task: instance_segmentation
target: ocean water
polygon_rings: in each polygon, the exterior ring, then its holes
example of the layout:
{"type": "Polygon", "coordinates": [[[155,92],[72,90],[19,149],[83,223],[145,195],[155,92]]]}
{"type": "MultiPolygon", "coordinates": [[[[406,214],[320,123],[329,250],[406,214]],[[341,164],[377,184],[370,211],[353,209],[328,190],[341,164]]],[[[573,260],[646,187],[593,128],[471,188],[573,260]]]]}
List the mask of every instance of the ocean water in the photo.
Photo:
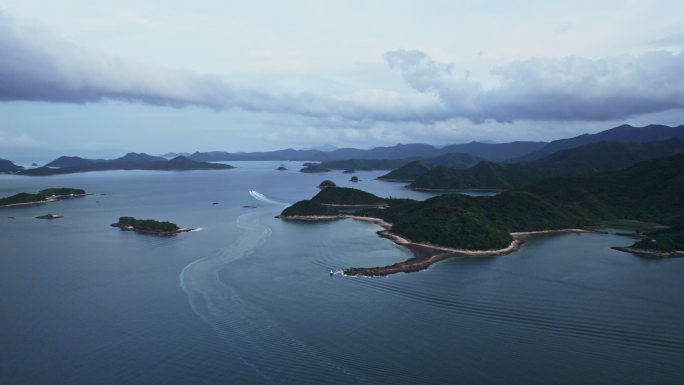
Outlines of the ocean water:
{"type": "MultiPolygon", "coordinates": [[[[515,254],[490,258],[453,258],[421,272],[378,278],[328,276],[343,267],[384,265],[411,257],[405,249],[375,235],[377,225],[347,220],[324,223],[289,223],[274,218],[287,204],[315,195],[318,182],[330,178],[340,185],[351,186],[350,175],[335,171],[325,175],[299,174],[299,162],[285,163],[291,171],[275,172],[280,162],[235,162],[235,170],[179,172],[115,171],[36,178],[0,175],[0,196],[58,186],[82,187],[95,195],[39,206],[0,209],[0,382],[6,384],[474,384],[684,384],[684,259],[650,260],[612,250],[611,246],[629,245],[630,239],[613,235],[569,234],[533,239],[515,254]],[[120,231],[108,225],[123,215],[167,220],[202,230],[171,237],[155,237],[120,231]],[[33,218],[46,213],[63,214],[65,218],[48,222],[33,218]]],[[[361,182],[353,186],[384,196],[424,199],[433,195],[406,190],[401,184],[373,180],[383,172],[358,172],[361,182]]]]}

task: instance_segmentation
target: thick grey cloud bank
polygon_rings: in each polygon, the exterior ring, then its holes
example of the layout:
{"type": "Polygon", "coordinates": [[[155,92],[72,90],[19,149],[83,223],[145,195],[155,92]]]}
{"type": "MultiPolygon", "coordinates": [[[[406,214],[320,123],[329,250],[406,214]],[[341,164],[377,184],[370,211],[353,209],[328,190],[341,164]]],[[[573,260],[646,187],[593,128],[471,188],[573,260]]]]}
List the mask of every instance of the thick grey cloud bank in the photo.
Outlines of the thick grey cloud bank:
{"type": "Polygon", "coordinates": [[[404,79],[416,92],[407,94],[378,90],[365,90],[346,97],[309,93],[278,93],[257,89],[235,87],[215,76],[198,75],[192,72],[157,68],[129,62],[98,52],[85,50],[38,31],[18,27],[6,16],[0,13],[0,101],[33,101],[83,103],[116,100],[176,107],[198,106],[221,110],[235,108],[256,111],[294,114],[328,121],[371,122],[375,121],[427,123],[465,117],[476,122],[488,120],[504,121],[527,120],[552,121],[612,120],[684,107],[684,55],[661,51],[648,52],[640,56],[624,56],[595,60],[572,57],[556,60],[534,59],[516,62],[493,70],[499,81],[498,86],[487,88],[476,80],[454,74],[454,65],[438,63],[421,51],[397,50],[386,53],[385,58],[390,67],[400,72],[404,79]]]}

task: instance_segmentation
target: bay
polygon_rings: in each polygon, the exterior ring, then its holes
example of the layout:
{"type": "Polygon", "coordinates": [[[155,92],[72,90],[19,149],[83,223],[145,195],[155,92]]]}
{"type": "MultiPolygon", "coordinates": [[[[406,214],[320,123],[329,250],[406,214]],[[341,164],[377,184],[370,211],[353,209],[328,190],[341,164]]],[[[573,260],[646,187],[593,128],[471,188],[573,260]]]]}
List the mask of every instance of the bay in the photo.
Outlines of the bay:
{"type": "Polygon", "coordinates": [[[0,209],[0,383],[17,384],[74,383],[121,384],[174,383],[296,384],[300,383],[487,384],[684,384],[684,282],[684,259],[646,260],[609,248],[631,244],[630,238],[597,234],[567,234],[529,240],[519,252],[495,258],[455,258],[438,263],[426,271],[375,278],[328,276],[343,267],[385,265],[411,257],[408,251],[376,235],[377,225],[348,220],[325,223],[292,223],[273,218],[288,204],[313,196],[323,178],[385,196],[425,199],[435,194],[410,191],[401,184],[374,180],[385,172],[358,172],[361,183],[348,182],[351,175],[336,171],[323,175],[298,173],[300,162],[285,162],[288,171],[275,171],[280,162],[234,162],[234,170],[181,172],[117,171],[41,177],[0,176],[0,196],[61,186],[83,188],[94,195],[37,206],[0,209]],[[108,225],[124,215],[165,220],[202,230],[171,237],[158,237],[122,232],[108,225]],[[46,213],[64,214],[64,219],[46,221],[33,218],[46,213]]]}

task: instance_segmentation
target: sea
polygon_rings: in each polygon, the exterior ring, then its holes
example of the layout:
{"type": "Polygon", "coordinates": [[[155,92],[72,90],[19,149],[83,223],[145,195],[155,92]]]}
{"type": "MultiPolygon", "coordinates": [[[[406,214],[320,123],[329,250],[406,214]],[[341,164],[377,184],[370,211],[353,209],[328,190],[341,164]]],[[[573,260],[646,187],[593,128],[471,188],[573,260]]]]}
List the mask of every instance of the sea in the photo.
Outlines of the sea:
{"type": "Polygon", "coordinates": [[[0,209],[0,384],[583,384],[684,384],[684,259],[649,259],[613,250],[612,246],[628,246],[634,240],[614,234],[563,234],[530,239],[518,252],[499,257],[451,258],[422,271],[376,278],[343,276],[342,268],[386,265],[412,257],[406,249],[376,235],[377,225],[347,219],[321,223],[287,222],[274,217],[290,204],[313,196],[324,179],[384,196],[425,199],[436,195],[408,190],[403,184],[376,180],[382,171],[356,172],[361,181],[353,184],[341,170],[319,175],[300,173],[301,162],[284,162],[287,171],[275,171],[282,162],[232,162],[236,169],[180,172],[130,171],[95,172],[45,177],[0,175],[0,197],[52,187],[81,187],[93,195],[42,205],[0,209]],[[167,237],[139,234],[110,227],[121,216],[166,220],[198,230],[167,237]],[[41,220],[34,217],[49,213],[64,215],[63,219],[41,220]]]}

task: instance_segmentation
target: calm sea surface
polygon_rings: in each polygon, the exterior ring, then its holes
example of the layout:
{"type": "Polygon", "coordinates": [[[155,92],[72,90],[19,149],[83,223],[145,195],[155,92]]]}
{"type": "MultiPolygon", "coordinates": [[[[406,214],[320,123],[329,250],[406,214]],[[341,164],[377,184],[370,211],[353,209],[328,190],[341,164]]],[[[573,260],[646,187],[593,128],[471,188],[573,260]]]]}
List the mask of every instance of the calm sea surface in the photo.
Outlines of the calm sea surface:
{"type": "MultiPolygon", "coordinates": [[[[614,235],[572,234],[533,239],[517,253],[496,258],[450,259],[421,272],[378,278],[329,277],[329,271],[351,266],[385,265],[410,257],[408,251],[376,235],[376,225],[348,220],[326,223],[289,223],[272,218],[288,204],[315,195],[317,183],[327,178],[347,187],[350,175],[335,171],[324,176],[298,173],[300,162],[285,163],[291,171],[275,172],[280,162],[232,162],[239,168],[225,171],[170,172],[101,172],[37,178],[0,175],[0,196],[50,187],[81,187],[96,195],[46,205],[0,209],[0,384],[474,384],[684,384],[684,259],[648,260],[612,250],[610,246],[629,245],[632,240],[614,235]],[[123,215],[174,221],[182,226],[198,227],[202,230],[171,237],[147,236],[113,229],[108,225],[123,215]],[[33,218],[46,213],[63,214],[65,218],[48,222],[33,218]]],[[[424,199],[432,195],[409,191],[400,184],[372,180],[384,172],[358,172],[361,182],[353,186],[384,196],[424,199]]]]}

